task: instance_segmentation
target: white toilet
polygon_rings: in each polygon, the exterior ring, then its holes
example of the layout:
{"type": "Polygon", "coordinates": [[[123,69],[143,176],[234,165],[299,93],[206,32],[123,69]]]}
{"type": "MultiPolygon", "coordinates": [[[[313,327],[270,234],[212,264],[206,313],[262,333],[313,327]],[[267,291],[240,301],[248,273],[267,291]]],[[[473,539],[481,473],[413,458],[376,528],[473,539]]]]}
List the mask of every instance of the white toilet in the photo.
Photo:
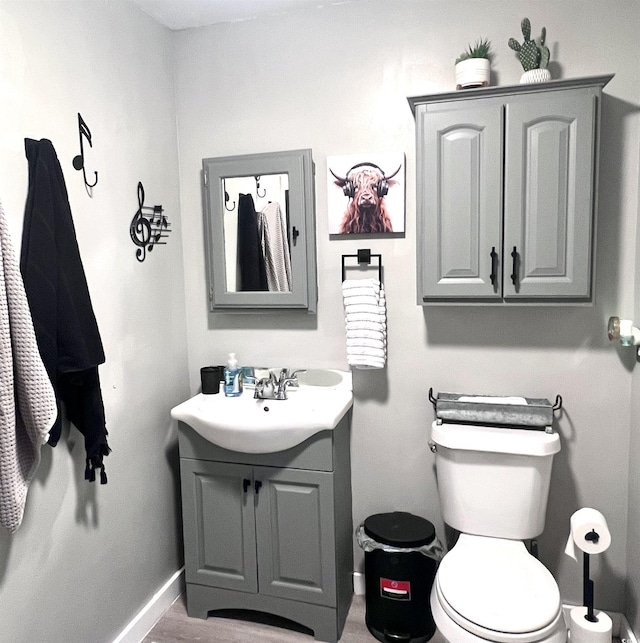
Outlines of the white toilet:
{"type": "Polygon", "coordinates": [[[543,564],[528,552],[523,540],[534,538],[543,532],[553,457],[560,449],[559,434],[537,430],[491,427],[433,422],[431,438],[435,456],[439,497],[444,522],[461,533],[457,542],[441,561],[434,582],[430,599],[434,619],[440,633],[451,643],[566,643],[567,634],[558,587],[553,577],[543,564]]]}

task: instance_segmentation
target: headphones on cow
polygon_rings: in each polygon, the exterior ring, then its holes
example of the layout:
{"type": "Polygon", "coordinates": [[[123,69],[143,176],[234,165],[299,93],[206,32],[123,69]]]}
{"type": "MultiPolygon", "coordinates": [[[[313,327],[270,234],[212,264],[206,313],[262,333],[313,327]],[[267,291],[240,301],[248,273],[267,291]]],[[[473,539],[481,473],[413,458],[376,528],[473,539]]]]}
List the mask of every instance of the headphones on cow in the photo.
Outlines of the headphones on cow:
{"type": "Polygon", "coordinates": [[[360,167],[364,167],[366,166],[375,168],[381,173],[383,178],[378,181],[376,185],[376,193],[379,199],[387,195],[389,190],[389,185],[384,172],[379,166],[369,162],[362,162],[353,166],[347,171],[346,176],[347,177],[343,188],[344,195],[353,200],[356,192],[356,188],[353,182],[348,178],[351,171],[360,167]]]}

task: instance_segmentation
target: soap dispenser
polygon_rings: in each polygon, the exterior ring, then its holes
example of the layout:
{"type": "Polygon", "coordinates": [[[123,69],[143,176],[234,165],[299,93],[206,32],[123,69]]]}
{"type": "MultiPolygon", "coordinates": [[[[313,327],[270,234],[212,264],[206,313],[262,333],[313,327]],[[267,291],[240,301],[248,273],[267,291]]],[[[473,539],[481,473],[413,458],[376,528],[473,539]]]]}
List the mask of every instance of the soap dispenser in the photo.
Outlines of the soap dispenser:
{"type": "Polygon", "coordinates": [[[224,392],[227,397],[236,397],[241,395],[243,390],[242,379],[242,370],[238,364],[235,353],[230,353],[227,364],[224,370],[224,392]]]}

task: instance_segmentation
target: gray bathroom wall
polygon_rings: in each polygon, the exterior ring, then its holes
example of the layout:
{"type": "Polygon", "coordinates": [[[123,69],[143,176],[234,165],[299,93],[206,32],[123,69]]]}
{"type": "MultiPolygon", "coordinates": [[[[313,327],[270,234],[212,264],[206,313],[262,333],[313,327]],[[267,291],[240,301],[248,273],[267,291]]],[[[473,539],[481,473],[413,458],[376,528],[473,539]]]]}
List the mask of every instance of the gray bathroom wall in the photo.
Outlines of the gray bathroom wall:
{"type": "Polygon", "coordinates": [[[15,245],[19,251],[28,175],[23,138],[49,138],[55,146],[65,177],[81,255],[106,354],[106,364],[99,367],[112,455],[105,459],[109,481],[106,486],[84,482],[84,444],[75,427],[65,431],[56,449],[44,446],[42,462],[29,492],[24,523],[13,536],[0,528],[0,640],[15,643],[110,643],[182,564],[178,494],[176,434],[169,417],[170,408],[187,397],[186,329],[183,289],[175,115],[173,93],[171,34],[127,1],[94,2],[0,1],[0,194],[15,245]],[[128,227],[138,207],[137,181],[143,181],[147,205],[161,203],[174,228],[167,245],[156,248],[143,263],[137,262],[128,227]],[[81,113],[92,133],[93,149],[85,143],[88,178],[92,181],[94,169],[100,174],[91,199],[86,193],[81,174],[70,163],[79,150],[77,112],[81,113]]]}
{"type": "MultiPolygon", "coordinates": [[[[627,571],[626,614],[633,628],[636,637],[640,637],[640,468],[638,464],[640,460],[640,396],[637,392],[640,388],[640,369],[636,364],[633,370],[631,389],[631,423],[629,457],[628,539],[627,560],[627,571]]],[[[640,324],[640,225],[637,230],[636,241],[635,294],[633,312],[633,317],[636,325],[640,324]]],[[[640,199],[638,205],[638,216],[640,216],[640,199]]],[[[625,350],[634,353],[634,349],[628,348],[625,350]]],[[[640,175],[639,177],[639,195],[640,193],[640,175]]]]}
{"type": "MultiPolygon", "coordinates": [[[[191,394],[197,391],[199,366],[222,361],[233,350],[243,363],[346,368],[346,357],[340,274],[341,255],[365,246],[382,255],[388,308],[388,368],[383,371],[355,371],[352,440],[354,525],[374,512],[404,509],[433,519],[442,538],[432,456],[427,445],[433,412],[426,395],[430,386],[436,391],[519,395],[565,399],[556,427],[562,436],[562,452],[556,457],[545,533],[540,539],[541,557],[559,580],[563,601],[580,603],[581,566],[563,554],[571,514],[582,505],[603,510],[613,534],[612,548],[592,564],[600,608],[625,610],[625,590],[637,599],[640,577],[628,568],[627,538],[629,483],[634,497],[639,494],[637,472],[628,477],[633,359],[607,342],[606,321],[610,314],[631,315],[634,311],[638,174],[640,76],[636,27],[640,20],[640,4],[632,0],[605,5],[594,0],[570,2],[499,0],[489,2],[373,0],[312,8],[291,14],[176,33],[176,85],[190,385],[191,394]],[[420,307],[415,304],[415,128],[406,96],[453,90],[455,57],[478,38],[489,38],[494,46],[493,83],[517,84],[522,70],[507,42],[510,37],[520,38],[520,20],[528,15],[536,36],[545,25],[556,79],[615,72],[603,102],[596,294],[595,305],[587,307],[420,307]],[[312,147],[316,168],[319,303],[317,316],[290,314],[250,316],[207,313],[200,176],[201,158],[312,147]],[[406,232],[403,237],[330,240],[327,223],[326,155],[383,152],[406,153],[406,232]]],[[[635,508],[631,536],[637,540],[639,519],[635,508]]],[[[356,549],[356,570],[362,570],[362,554],[356,549]]]]}

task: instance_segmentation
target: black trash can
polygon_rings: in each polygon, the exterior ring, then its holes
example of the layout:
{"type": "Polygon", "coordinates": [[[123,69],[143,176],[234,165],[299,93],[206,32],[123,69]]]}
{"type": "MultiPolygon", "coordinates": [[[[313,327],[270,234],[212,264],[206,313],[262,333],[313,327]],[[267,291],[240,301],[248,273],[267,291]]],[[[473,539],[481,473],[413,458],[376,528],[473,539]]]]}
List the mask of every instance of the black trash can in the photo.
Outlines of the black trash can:
{"type": "Polygon", "coordinates": [[[431,639],[436,629],[431,611],[429,599],[438,563],[442,556],[442,547],[436,536],[433,524],[425,519],[406,512],[393,512],[369,516],[357,529],[358,542],[365,552],[366,618],[366,625],[375,638],[386,643],[425,643],[431,639]]]}

